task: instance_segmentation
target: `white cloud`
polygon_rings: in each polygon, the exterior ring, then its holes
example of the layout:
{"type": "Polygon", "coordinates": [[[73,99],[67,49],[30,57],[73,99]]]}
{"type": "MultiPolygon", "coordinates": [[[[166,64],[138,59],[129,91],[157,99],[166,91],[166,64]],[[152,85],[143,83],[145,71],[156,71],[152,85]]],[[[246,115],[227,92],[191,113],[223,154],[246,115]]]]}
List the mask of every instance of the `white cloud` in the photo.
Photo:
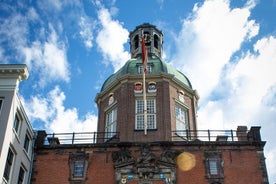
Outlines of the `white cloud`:
{"type": "Polygon", "coordinates": [[[1,23],[0,30],[0,35],[4,35],[0,37],[0,43],[5,42],[6,42],[10,45],[7,45],[12,48],[17,48],[18,45],[24,45],[27,41],[27,36],[29,29],[28,25],[28,21],[26,17],[18,13],[19,14],[11,14],[11,16],[7,18],[3,19],[0,19],[1,23]]]}
{"type": "Polygon", "coordinates": [[[69,82],[70,79],[69,66],[67,59],[66,52],[65,44],[58,40],[58,36],[52,26],[50,25],[51,32],[49,36],[47,41],[43,43],[40,41],[34,41],[30,47],[22,47],[20,50],[25,58],[25,62],[28,66],[30,70],[37,72],[39,76],[39,86],[44,87],[48,83],[53,81],[57,81],[59,80],[69,82]]]}
{"type": "Polygon", "coordinates": [[[269,178],[270,177],[272,178],[273,175],[274,179],[275,180],[271,179],[269,180],[271,184],[272,182],[275,183],[276,179],[276,167],[275,163],[276,157],[276,149],[272,149],[274,150],[270,150],[269,152],[266,152],[266,163],[268,171],[269,178]]]}
{"type": "Polygon", "coordinates": [[[5,59],[4,52],[5,52],[3,48],[1,46],[0,48],[0,59],[4,64],[6,59],[6,57],[5,59]]]}
{"type": "Polygon", "coordinates": [[[220,76],[220,72],[229,60],[232,54],[240,48],[242,42],[255,36],[258,32],[259,27],[254,20],[248,20],[250,14],[249,7],[230,9],[228,1],[222,0],[215,1],[207,1],[201,6],[195,5],[193,12],[189,18],[184,20],[182,30],[176,39],[178,49],[179,48],[177,56],[173,60],[173,64],[184,71],[191,80],[194,87],[198,90],[200,95],[203,100],[210,95],[212,89],[217,85],[220,76]],[[207,81],[203,84],[201,81],[207,81]]]}
{"type": "MultiPolygon", "coordinates": [[[[248,52],[245,56],[235,63],[228,65],[232,65],[226,70],[221,71],[223,76],[219,84],[212,89],[215,93],[218,89],[216,96],[224,96],[213,101],[207,98],[208,104],[202,104],[199,111],[199,114],[207,114],[207,117],[199,117],[199,121],[203,126],[204,121],[208,122],[208,116],[212,116],[217,112],[223,111],[223,117],[222,121],[217,121],[228,128],[241,124],[252,125],[261,123],[264,118],[262,115],[256,118],[256,114],[264,108],[268,107],[272,109],[275,104],[275,96],[276,74],[273,69],[276,68],[276,39],[272,37],[260,39],[254,46],[254,53],[248,52]],[[211,102],[213,105],[212,108],[209,108],[211,102]],[[223,88],[226,88],[222,91],[218,91],[223,88]]],[[[267,126],[264,123],[263,126],[267,126]]]]}
{"type": "Polygon", "coordinates": [[[276,74],[274,70],[276,67],[276,61],[275,63],[276,55],[276,39],[272,37],[264,38],[258,41],[254,46],[254,54],[249,53],[237,63],[230,75],[230,79],[235,87],[235,94],[239,94],[239,101],[247,106],[247,108],[255,108],[259,106],[261,102],[265,92],[272,86],[276,83],[276,74]]]}
{"type": "Polygon", "coordinates": [[[84,44],[88,50],[89,49],[92,48],[93,44],[93,33],[92,31],[94,27],[92,23],[93,23],[92,20],[91,20],[86,17],[82,16],[83,17],[80,17],[79,25],[80,29],[80,32],[79,33],[81,37],[83,40],[84,44]]]}
{"type": "Polygon", "coordinates": [[[30,7],[28,10],[27,14],[28,20],[33,21],[39,21],[39,16],[36,10],[34,9],[36,8],[30,7]]]}
{"type": "Polygon", "coordinates": [[[105,60],[104,62],[108,64],[112,64],[116,72],[130,57],[129,52],[125,51],[124,46],[127,42],[129,33],[128,32],[122,25],[119,21],[113,20],[112,19],[110,12],[105,8],[101,6],[98,12],[98,16],[100,23],[102,27],[97,36],[96,41],[100,50],[103,54],[105,60]]]}
{"type": "Polygon", "coordinates": [[[65,108],[63,103],[66,98],[65,94],[62,92],[58,86],[57,86],[52,90],[45,96],[33,96],[28,100],[25,99],[23,102],[28,115],[32,122],[41,121],[45,123],[45,128],[48,133],[57,133],[80,132],[95,132],[97,129],[97,116],[91,113],[87,113],[85,117],[81,118],[78,116],[78,112],[76,108],[65,108]]]}
{"type": "Polygon", "coordinates": [[[41,9],[46,10],[51,12],[60,11],[62,8],[64,4],[66,4],[67,1],[62,2],[59,0],[46,0],[44,1],[39,1],[38,4],[41,9]]]}

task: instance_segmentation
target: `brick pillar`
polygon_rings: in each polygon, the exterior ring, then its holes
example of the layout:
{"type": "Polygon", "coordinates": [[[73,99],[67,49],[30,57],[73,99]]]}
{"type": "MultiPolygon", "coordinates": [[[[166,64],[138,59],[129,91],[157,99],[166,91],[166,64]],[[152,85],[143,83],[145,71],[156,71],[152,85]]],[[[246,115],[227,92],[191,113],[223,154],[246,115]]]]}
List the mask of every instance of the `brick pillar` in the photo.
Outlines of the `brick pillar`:
{"type": "Polygon", "coordinates": [[[40,148],[44,145],[45,139],[47,136],[47,135],[46,131],[42,130],[38,130],[40,131],[37,131],[37,134],[35,142],[35,148],[40,148]]]}
{"type": "Polygon", "coordinates": [[[247,126],[238,126],[237,129],[236,135],[238,139],[238,141],[248,141],[247,136],[247,126]]]}
{"type": "Polygon", "coordinates": [[[250,131],[248,133],[248,140],[251,141],[257,141],[257,142],[261,141],[260,128],[262,127],[251,127],[250,131]]]}

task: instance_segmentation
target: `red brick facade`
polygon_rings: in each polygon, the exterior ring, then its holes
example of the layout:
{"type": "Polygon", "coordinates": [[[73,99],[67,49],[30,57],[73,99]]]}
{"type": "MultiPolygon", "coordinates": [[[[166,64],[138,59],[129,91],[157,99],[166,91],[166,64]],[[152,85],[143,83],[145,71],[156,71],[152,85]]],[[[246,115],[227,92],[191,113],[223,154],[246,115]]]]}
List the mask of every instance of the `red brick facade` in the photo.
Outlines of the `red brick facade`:
{"type": "Polygon", "coordinates": [[[144,136],[144,131],[135,131],[135,100],[142,97],[140,94],[135,94],[134,89],[135,80],[127,79],[128,81],[122,84],[118,84],[114,89],[107,92],[101,97],[98,98],[99,101],[98,106],[99,109],[98,132],[105,132],[106,113],[105,113],[108,106],[109,97],[109,93],[113,92],[116,105],[118,110],[117,114],[117,131],[120,132],[120,142],[130,141],[154,141],[152,140],[164,141],[171,140],[171,131],[175,130],[175,104],[177,103],[178,95],[178,90],[185,90],[185,104],[189,110],[188,111],[188,115],[190,130],[196,130],[196,108],[197,100],[195,96],[196,95],[194,91],[188,90],[180,86],[176,86],[170,82],[166,80],[161,80],[160,78],[152,77],[148,76],[148,81],[155,79],[156,83],[156,87],[157,91],[153,94],[148,94],[148,96],[156,99],[156,117],[157,131],[148,131],[148,135],[144,136]]]}
{"type": "MultiPolygon", "coordinates": [[[[185,152],[193,155],[195,164],[190,170],[182,171],[175,162],[176,172],[176,183],[199,184],[209,184],[216,181],[225,184],[243,184],[247,183],[254,184],[260,184],[265,183],[265,177],[263,174],[265,171],[263,167],[264,162],[261,142],[250,143],[246,144],[246,143],[241,144],[237,142],[233,143],[219,143],[211,142],[207,143],[201,142],[196,143],[177,143],[180,145],[171,145],[170,149],[177,153],[174,161],[180,153],[185,152]],[[206,172],[206,157],[205,152],[214,152],[212,151],[221,153],[223,173],[223,177],[221,178],[208,179],[206,172]]],[[[68,149],[67,146],[62,145],[51,147],[50,145],[38,150],[35,159],[33,177],[32,183],[37,184],[63,184],[70,183],[70,176],[69,155],[73,153],[84,152],[89,155],[88,161],[88,165],[85,182],[87,184],[92,184],[115,183],[115,167],[111,152],[118,151],[118,147],[113,144],[107,145],[94,145],[93,147],[85,146],[80,147],[71,145],[68,149]]],[[[163,151],[162,143],[154,143],[157,145],[150,146],[150,150],[155,156],[155,164],[157,165],[163,151]]],[[[133,166],[136,167],[138,158],[141,154],[141,145],[128,146],[128,147],[134,160],[133,166]]],[[[164,179],[151,180],[152,184],[164,183],[164,179]]],[[[139,183],[139,181],[135,179],[127,179],[126,181],[130,184],[139,183]]]]}

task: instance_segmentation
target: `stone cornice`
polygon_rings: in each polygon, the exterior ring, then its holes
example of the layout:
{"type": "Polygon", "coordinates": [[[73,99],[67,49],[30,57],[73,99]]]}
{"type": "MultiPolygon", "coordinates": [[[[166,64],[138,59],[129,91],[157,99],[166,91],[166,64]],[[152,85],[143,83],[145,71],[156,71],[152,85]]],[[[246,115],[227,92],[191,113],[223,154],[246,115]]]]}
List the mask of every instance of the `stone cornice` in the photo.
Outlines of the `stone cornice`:
{"type": "Polygon", "coordinates": [[[17,76],[21,82],[21,80],[26,80],[28,78],[29,74],[29,72],[26,65],[24,64],[1,64],[0,67],[0,72],[1,78],[8,78],[14,76],[12,77],[17,76]]]}

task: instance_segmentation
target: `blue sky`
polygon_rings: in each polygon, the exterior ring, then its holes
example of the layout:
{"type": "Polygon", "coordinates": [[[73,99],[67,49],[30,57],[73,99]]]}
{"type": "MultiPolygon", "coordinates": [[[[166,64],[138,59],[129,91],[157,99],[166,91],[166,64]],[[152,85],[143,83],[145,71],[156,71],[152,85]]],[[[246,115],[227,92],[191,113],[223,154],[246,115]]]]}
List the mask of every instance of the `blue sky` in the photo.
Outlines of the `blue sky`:
{"type": "Polygon", "coordinates": [[[30,120],[35,129],[45,129],[49,132],[95,131],[97,122],[97,108],[94,99],[105,79],[121,67],[130,58],[128,34],[137,26],[143,23],[150,23],[156,25],[164,34],[164,60],[182,72],[188,77],[200,96],[198,115],[198,129],[236,129],[237,125],[261,126],[262,139],[266,141],[265,154],[271,184],[276,182],[276,135],[273,131],[276,127],[276,20],[276,0],[242,0],[238,1],[216,0],[212,1],[154,0],[138,0],[126,1],[122,0],[82,1],[77,0],[7,1],[0,1],[0,63],[26,63],[30,72],[29,80],[21,82],[19,92],[30,120]]]}

